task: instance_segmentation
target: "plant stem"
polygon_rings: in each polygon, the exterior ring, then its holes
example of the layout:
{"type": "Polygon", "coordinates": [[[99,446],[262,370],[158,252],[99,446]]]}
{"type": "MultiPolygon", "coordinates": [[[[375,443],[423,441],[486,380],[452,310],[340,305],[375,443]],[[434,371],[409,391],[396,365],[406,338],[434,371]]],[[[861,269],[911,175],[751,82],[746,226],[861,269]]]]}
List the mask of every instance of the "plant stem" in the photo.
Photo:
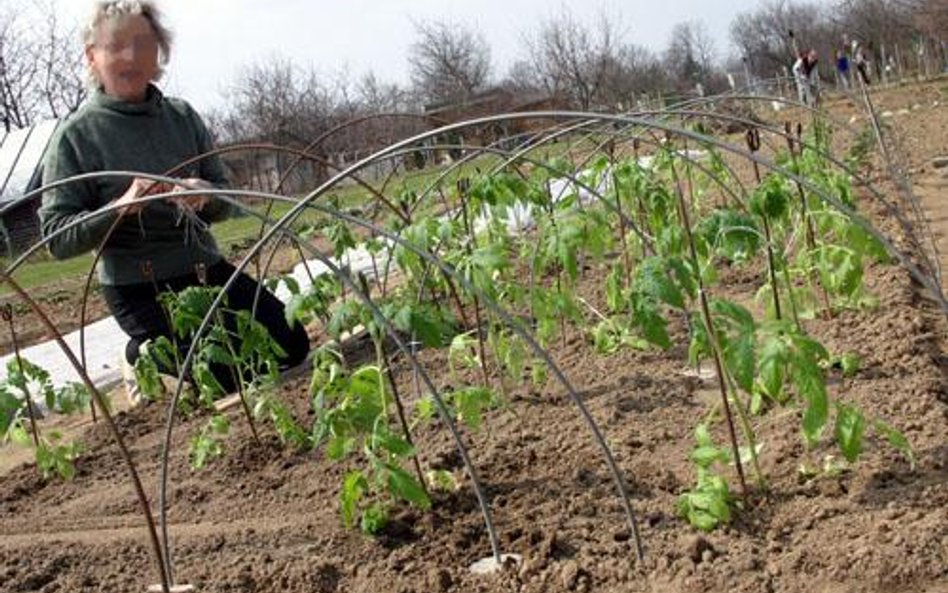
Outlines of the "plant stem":
{"type": "Polygon", "coordinates": [[[494,357],[498,372],[498,380],[500,387],[502,397],[505,402],[509,401],[509,392],[505,376],[505,372],[503,362],[500,358],[496,334],[491,328],[495,327],[494,321],[488,312],[488,339],[492,353],[494,357]]]}
{"type": "Polygon", "coordinates": [[[740,457],[739,447],[729,400],[721,356],[721,352],[710,311],[708,301],[700,271],[700,263],[692,231],[685,198],[673,161],[670,166],[675,181],[679,213],[686,236],[698,288],[698,295],[704,324],[711,343],[714,362],[720,391],[735,462],[743,497],[747,498],[748,492],[742,464],[740,457]]]}
{"type": "Polygon", "coordinates": [[[622,248],[623,262],[625,269],[625,288],[627,289],[631,282],[631,266],[629,250],[627,242],[625,223],[625,217],[623,216],[621,195],[619,190],[618,177],[615,172],[615,163],[613,151],[610,149],[610,158],[612,183],[616,201],[616,208],[619,222],[620,240],[622,248]]]}
{"type": "MultiPolygon", "coordinates": [[[[802,221],[804,225],[807,250],[812,254],[816,249],[816,235],[811,216],[809,215],[807,202],[804,190],[802,185],[798,180],[794,180],[794,184],[797,190],[800,200],[802,221]]],[[[792,132],[790,123],[786,121],[785,128],[787,141],[794,169],[798,175],[802,174],[799,165],[798,155],[795,147],[796,142],[792,136],[792,132]]],[[[828,319],[833,317],[829,296],[825,286],[817,276],[816,281],[820,287],[824,302],[825,312],[828,319]]]]}
{"type": "MultiPolygon", "coordinates": [[[[776,319],[781,320],[782,316],[779,295],[779,289],[776,279],[775,261],[773,249],[772,235],[768,218],[765,212],[760,215],[764,226],[765,238],[767,245],[768,269],[773,298],[776,319]]],[[[748,148],[752,153],[756,153],[760,148],[760,139],[759,132],[756,128],[748,131],[747,136],[748,148]]],[[[761,183],[761,178],[759,166],[756,160],[751,160],[753,166],[756,182],[759,187],[761,183]]]]}
{"type": "Polygon", "coordinates": [[[441,272],[448,286],[449,291],[457,309],[463,326],[467,327],[469,323],[464,305],[461,300],[455,284],[452,278],[447,273],[442,270],[441,272]]]}
{"type": "Polygon", "coordinates": [[[31,394],[28,388],[24,370],[14,323],[12,306],[8,304],[4,308],[2,314],[4,318],[8,323],[11,335],[11,340],[13,345],[16,363],[21,376],[24,382],[24,387],[23,391],[32,433],[32,438],[35,448],[38,450],[40,446],[39,435],[39,429],[37,423],[31,394]]]}
{"type": "Polygon", "coordinates": [[[767,243],[768,268],[775,312],[776,319],[781,321],[782,317],[781,306],[779,296],[779,288],[777,284],[774,253],[773,248],[771,231],[769,221],[765,214],[762,218],[765,234],[765,239],[767,243]]]}
{"type": "Polygon", "coordinates": [[[417,452],[416,451],[405,412],[392,371],[389,357],[382,344],[380,347],[382,359],[384,363],[384,372],[388,380],[392,393],[393,399],[396,405],[396,409],[400,424],[401,424],[406,442],[411,446],[413,451],[412,458],[419,483],[426,494],[430,496],[427,486],[425,482],[417,452]]]}
{"type": "Polygon", "coordinates": [[[2,275],[0,279],[6,282],[17,295],[27,303],[40,319],[42,324],[53,336],[58,345],[78,374],[102,412],[103,418],[109,431],[114,437],[121,456],[126,465],[145,520],[150,542],[161,580],[162,593],[170,593],[170,587],[173,582],[169,565],[162,551],[150,505],[146,495],[135,465],[101,393],[95,386],[66,343],[62,335],[42,309],[18,283],[10,276],[2,275]]]}
{"type": "Polygon", "coordinates": [[[757,451],[757,446],[756,435],[747,412],[739,399],[737,390],[732,377],[728,374],[727,379],[731,396],[734,402],[743,431],[748,443],[752,465],[755,475],[758,487],[762,489],[766,488],[766,481],[760,467],[757,451]]]}
{"type": "Polygon", "coordinates": [[[787,266],[785,264],[782,270],[783,271],[784,281],[787,286],[788,294],[788,301],[790,305],[791,315],[797,329],[800,333],[804,333],[798,314],[798,310],[796,304],[796,300],[793,291],[794,290],[787,266]]]}
{"type": "MultiPolygon", "coordinates": [[[[487,366],[486,349],[482,332],[482,323],[480,311],[480,302],[476,293],[473,297],[475,324],[475,328],[477,336],[480,361],[480,366],[485,386],[489,389],[491,385],[487,366]]],[[[469,215],[468,201],[465,192],[459,192],[459,197],[462,204],[462,213],[464,226],[470,240],[466,246],[467,257],[470,257],[473,252],[473,248],[476,242],[476,238],[473,231],[469,215]]]]}
{"type": "MultiPolygon", "coordinates": [[[[245,395],[243,377],[238,367],[231,366],[230,370],[237,389],[243,412],[251,430],[252,435],[257,445],[261,444],[255,423],[245,395]]],[[[224,334],[229,336],[225,341],[225,345],[232,360],[237,361],[238,359],[232,343],[224,324],[220,309],[215,310],[215,321],[223,328],[225,328],[224,334]]]]}

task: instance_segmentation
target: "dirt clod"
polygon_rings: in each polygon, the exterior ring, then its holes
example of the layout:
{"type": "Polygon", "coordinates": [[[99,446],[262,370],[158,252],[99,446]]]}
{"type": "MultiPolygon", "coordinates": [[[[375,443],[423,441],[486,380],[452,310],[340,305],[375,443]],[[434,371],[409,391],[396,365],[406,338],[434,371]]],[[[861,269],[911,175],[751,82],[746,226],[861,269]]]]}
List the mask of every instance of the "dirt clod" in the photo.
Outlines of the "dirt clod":
{"type": "Polygon", "coordinates": [[[704,561],[707,553],[707,560],[713,559],[716,553],[712,544],[702,535],[696,535],[688,538],[683,548],[685,553],[693,562],[698,563],[704,561]]]}
{"type": "Polygon", "coordinates": [[[427,581],[429,590],[439,592],[445,592],[449,590],[453,581],[450,573],[445,568],[434,568],[429,571],[427,581]]]}

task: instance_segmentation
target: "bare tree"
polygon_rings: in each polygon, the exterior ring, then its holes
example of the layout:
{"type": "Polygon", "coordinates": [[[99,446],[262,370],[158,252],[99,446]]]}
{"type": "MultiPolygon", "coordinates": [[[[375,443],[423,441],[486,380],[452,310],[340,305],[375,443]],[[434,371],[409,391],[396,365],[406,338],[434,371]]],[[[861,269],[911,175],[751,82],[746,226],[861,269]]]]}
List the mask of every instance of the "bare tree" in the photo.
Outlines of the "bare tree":
{"type": "Polygon", "coordinates": [[[607,79],[604,85],[603,94],[631,107],[636,97],[642,94],[652,94],[660,92],[668,88],[670,84],[667,70],[660,59],[651,51],[643,47],[635,45],[628,45],[623,47],[620,53],[620,62],[621,68],[615,72],[613,76],[607,79]]]}
{"type": "Polygon", "coordinates": [[[714,69],[714,44],[702,23],[695,21],[677,23],[672,30],[668,46],[665,52],[664,60],[666,68],[679,90],[691,90],[697,83],[710,90],[714,69]]]}
{"type": "Polygon", "coordinates": [[[891,46],[910,37],[914,29],[913,17],[915,10],[907,3],[902,0],[842,0],[836,7],[834,18],[850,34],[865,42],[878,46],[887,44],[891,46]]]}
{"type": "Polygon", "coordinates": [[[796,50],[811,46],[817,46],[821,42],[832,44],[837,35],[828,26],[830,21],[819,6],[808,3],[792,3],[785,0],[770,0],[757,9],[739,14],[732,22],[730,29],[731,39],[747,62],[752,73],[762,78],[771,78],[789,68],[795,59],[796,50]]]}
{"type": "Polygon", "coordinates": [[[60,118],[78,109],[87,94],[87,87],[84,74],[85,66],[82,51],[77,41],[79,37],[76,28],[62,29],[54,5],[51,1],[41,4],[45,17],[43,28],[39,31],[42,35],[35,47],[40,71],[41,94],[45,103],[48,114],[55,118],[60,118]]]}
{"type": "Polygon", "coordinates": [[[519,92],[521,93],[534,91],[544,87],[542,77],[538,76],[538,73],[532,61],[528,59],[515,60],[508,68],[507,72],[500,84],[504,88],[514,92],[519,92]]]}
{"type": "Polygon", "coordinates": [[[593,31],[576,21],[572,14],[564,11],[560,16],[543,22],[535,39],[526,40],[531,61],[542,86],[553,95],[563,97],[579,108],[588,109],[594,105],[606,103],[602,91],[608,80],[617,72],[622,61],[618,38],[620,34],[614,21],[601,14],[593,31]]]}
{"type": "MultiPolygon", "coordinates": [[[[356,84],[343,72],[322,76],[311,68],[301,68],[290,60],[277,56],[243,68],[231,86],[227,110],[210,114],[207,119],[218,141],[227,144],[262,142],[297,148],[307,148],[317,159],[293,169],[293,175],[283,188],[303,187],[332,173],[333,168],[365,156],[386,145],[417,132],[420,121],[409,117],[371,117],[375,115],[406,111],[406,92],[394,85],[382,83],[372,73],[365,76],[356,84]]],[[[296,157],[269,153],[232,155],[228,158],[241,173],[237,182],[255,187],[272,187],[296,157]]]]}
{"type": "Polygon", "coordinates": [[[9,3],[0,2],[0,7],[5,17],[0,23],[0,116],[5,130],[26,127],[38,119],[46,117],[62,117],[78,108],[86,94],[83,72],[82,54],[75,31],[62,28],[51,2],[36,1],[27,8],[9,3]]]}
{"type": "Polygon", "coordinates": [[[910,2],[915,14],[915,22],[918,29],[924,32],[933,38],[937,38],[940,41],[945,41],[948,36],[948,0],[905,0],[910,2]]]}
{"type": "Polygon", "coordinates": [[[252,140],[304,146],[328,126],[332,107],[331,93],[322,84],[314,70],[299,69],[290,60],[278,56],[250,65],[242,69],[231,89],[232,110],[221,119],[222,131],[226,140],[252,140]]]}
{"type": "Polygon", "coordinates": [[[17,26],[17,21],[11,18],[0,25],[0,117],[3,121],[4,129],[8,132],[12,129],[27,127],[31,124],[37,113],[39,100],[35,91],[35,83],[39,74],[32,44],[25,38],[17,26]]]}
{"type": "Polygon", "coordinates": [[[393,83],[386,83],[378,79],[374,73],[370,72],[363,76],[358,85],[357,91],[360,103],[367,112],[374,113],[410,111],[406,91],[393,83]]]}
{"type": "Polygon", "coordinates": [[[490,74],[490,49],[480,34],[458,24],[438,22],[415,22],[415,28],[418,39],[409,48],[409,60],[412,84],[423,100],[429,103],[454,102],[461,101],[487,86],[490,74]]]}

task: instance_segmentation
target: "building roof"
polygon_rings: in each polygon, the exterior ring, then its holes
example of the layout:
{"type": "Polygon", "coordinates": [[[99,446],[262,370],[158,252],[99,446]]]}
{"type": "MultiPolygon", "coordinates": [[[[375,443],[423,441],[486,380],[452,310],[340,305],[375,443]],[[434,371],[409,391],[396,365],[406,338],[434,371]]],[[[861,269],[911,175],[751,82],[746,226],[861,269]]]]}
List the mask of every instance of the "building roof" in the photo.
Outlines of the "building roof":
{"type": "Polygon", "coordinates": [[[4,133],[0,139],[0,204],[17,199],[27,192],[33,183],[37,181],[45,151],[53,134],[59,125],[59,120],[45,120],[27,128],[19,129],[4,133]]]}

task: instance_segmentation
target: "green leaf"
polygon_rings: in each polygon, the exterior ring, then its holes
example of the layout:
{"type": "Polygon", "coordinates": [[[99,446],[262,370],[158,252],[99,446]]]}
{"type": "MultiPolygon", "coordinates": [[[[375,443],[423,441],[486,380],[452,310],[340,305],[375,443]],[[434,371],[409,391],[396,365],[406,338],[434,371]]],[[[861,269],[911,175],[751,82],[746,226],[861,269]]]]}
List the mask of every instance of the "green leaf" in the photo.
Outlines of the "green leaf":
{"type": "MultiPolygon", "coordinates": [[[[175,293],[164,293],[159,297],[171,313],[172,325],[178,335],[182,337],[190,336],[196,332],[220,291],[220,287],[192,286],[175,293]]],[[[226,306],[226,294],[221,303],[221,307],[226,306]]]]}
{"type": "Polygon", "coordinates": [[[415,405],[416,415],[422,420],[432,420],[437,414],[437,409],[433,397],[430,396],[419,399],[415,405]]]}
{"type": "Polygon", "coordinates": [[[631,299],[632,318],[633,322],[640,330],[644,338],[650,342],[664,349],[671,348],[671,342],[666,328],[667,322],[660,313],[654,301],[647,296],[640,293],[633,293],[631,299]]]}
{"type": "Polygon", "coordinates": [[[749,205],[750,209],[755,215],[768,218],[770,220],[776,220],[784,218],[789,211],[790,195],[783,176],[772,175],[757,189],[751,198],[749,205]]]}
{"type": "Polygon", "coordinates": [[[388,478],[388,486],[393,495],[406,501],[423,510],[427,510],[431,505],[430,500],[423,488],[415,478],[398,466],[386,463],[386,467],[389,471],[388,478]]]}
{"type": "Polygon", "coordinates": [[[201,397],[212,401],[218,397],[225,394],[225,390],[219,382],[217,378],[211,370],[209,364],[205,361],[197,360],[192,367],[192,374],[200,392],[201,397]]]}
{"type": "Polygon", "coordinates": [[[726,321],[727,325],[735,333],[741,335],[753,333],[756,329],[756,324],[750,311],[741,305],[732,301],[721,299],[713,299],[710,305],[710,309],[716,316],[721,318],[726,321]]]}
{"type": "Polygon", "coordinates": [[[913,450],[907,438],[899,431],[882,420],[875,420],[873,424],[876,431],[908,459],[913,470],[916,468],[916,458],[913,450]]]}
{"type": "Polygon", "coordinates": [[[165,372],[178,372],[176,358],[177,351],[174,343],[165,336],[160,336],[153,341],[147,344],[141,349],[143,354],[148,353],[161,369],[165,369],[165,372]]]}
{"type": "Polygon", "coordinates": [[[447,338],[454,330],[454,323],[445,313],[434,307],[422,305],[404,305],[399,310],[393,321],[396,328],[412,335],[416,339],[420,341],[427,347],[440,347],[444,345],[447,338]]]}
{"type": "Polygon", "coordinates": [[[429,484],[432,489],[447,492],[454,492],[458,490],[460,486],[452,473],[446,470],[440,469],[436,470],[431,470],[426,473],[426,478],[429,484]]]}
{"type": "Polygon", "coordinates": [[[55,391],[54,405],[50,407],[63,414],[72,414],[87,409],[91,401],[91,394],[83,383],[70,382],[55,391]]]}
{"type": "Polygon", "coordinates": [[[713,463],[717,461],[726,463],[730,458],[729,454],[715,446],[702,446],[693,450],[690,456],[692,461],[702,467],[710,467],[713,463]]]}
{"type": "Polygon", "coordinates": [[[360,528],[363,533],[370,535],[376,535],[382,532],[388,523],[388,513],[384,504],[380,502],[375,502],[363,511],[360,522],[360,528]]]}
{"type": "Polygon", "coordinates": [[[41,442],[36,451],[37,464],[45,480],[49,479],[52,474],[57,474],[65,480],[71,480],[75,474],[74,460],[79,456],[80,448],[74,444],[66,445],[50,444],[41,442]]]}
{"type": "Polygon", "coordinates": [[[694,438],[699,447],[713,447],[714,445],[708,426],[704,423],[700,423],[695,429],[694,438]]]}
{"type": "Polygon", "coordinates": [[[540,387],[546,383],[548,376],[548,368],[546,362],[540,359],[534,359],[531,364],[531,383],[536,387],[540,387]]]}
{"type": "Polygon", "coordinates": [[[633,286],[638,291],[656,300],[680,309],[685,307],[684,298],[680,289],[669,276],[666,260],[662,257],[654,256],[643,260],[637,268],[633,286]]]}
{"type": "Polygon", "coordinates": [[[209,426],[212,431],[217,434],[224,435],[228,434],[230,427],[229,419],[224,415],[218,414],[213,416],[209,422],[209,426]]]}
{"type": "Polygon", "coordinates": [[[32,438],[26,429],[22,419],[17,419],[12,424],[7,433],[12,442],[22,447],[32,447],[33,445],[32,438]]]}
{"type": "Polygon", "coordinates": [[[776,401],[781,402],[785,399],[782,393],[786,375],[786,366],[789,360],[789,349],[785,341],[778,335],[770,334],[761,346],[758,362],[758,372],[761,388],[766,395],[776,401]]]}
{"type": "Polygon", "coordinates": [[[518,382],[522,379],[527,353],[527,349],[519,335],[511,331],[507,332],[503,331],[496,332],[495,345],[498,357],[501,361],[505,370],[510,378],[518,382]]]}
{"type": "Polygon", "coordinates": [[[480,387],[469,387],[453,393],[453,397],[456,403],[460,420],[470,428],[477,430],[481,424],[483,411],[491,406],[495,400],[493,392],[486,388],[480,387]]]}
{"type": "Polygon", "coordinates": [[[617,313],[624,309],[625,302],[624,287],[624,283],[625,271],[620,263],[614,264],[605,284],[606,298],[607,305],[612,313],[617,313]]]}
{"type": "Polygon", "coordinates": [[[698,288],[697,275],[693,269],[691,263],[686,261],[680,257],[669,257],[666,261],[682,291],[692,299],[696,298],[698,288]]]}
{"type": "Polygon", "coordinates": [[[846,460],[852,463],[857,460],[862,451],[863,445],[863,437],[866,426],[865,418],[859,410],[839,403],[837,410],[835,433],[836,439],[846,460]]]}
{"type": "Polygon", "coordinates": [[[2,383],[0,383],[0,443],[4,440],[11,425],[15,420],[21,411],[25,409],[25,400],[17,397],[2,383]]]}
{"type": "Polygon", "coordinates": [[[286,286],[291,295],[299,295],[301,291],[300,286],[296,279],[288,275],[283,275],[280,279],[286,286]]]}
{"type": "Polygon", "coordinates": [[[327,445],[326,452],[327,457],[332,460],[337,461],[349,454],[355,447],[355,441],[354,439],[341,436],[334,436],[329,441],[327,445]]]}
{"type": "Polygon", "coordinates": [[[212,364],[218,364],[228,366],[232,366],[236,361],[229,351],[224,346],[219,343],[214,342],[204,341],[198,355],[205,360],[212,364]]]}
{"type": "Polygon", "coordinates": [[[857,353],[847,352],[842,355],[840,362],[843,376],[848,377],[853,377],[859,370],[861,366],[861,359],[857,353]]]}
{"type": "Polygon", "coordinates": [[[732,261],[745,261],[757,254],[761,245],[761,236],[758,230],[756,221],[750,216],[744,213],[733,210],[718,209],[713,212],[696,226],[695,232],[704,242],[722,256],[732,261]]]}
{"type": "Polygon", "coordinates": [[[377,430],[373,435],[373,440],[375,447],[383,449],[393,455],[400,457],[406,457],[411,456],[414,452],[414,447],[404,439],[392,434],[386,429],[377,430]]]}
{"type": "Polygon", "coordinates": [[[747,392],[753,391],[756,363],[756,342],[755,337],[752,333],[741,335],[736,339],[729,342],[724,352],[725,363],[739,386],[747,392]]]}
{"type": "Polygon", "coordinates": [[[364,475],[361,471],[354,471],[347,474],[344,480],[343,487],[340,493],[340,501],[344,524],[348,529],[354,526],[356,517],[358,510],[358,504],[368,487],[367,481],[364,475]]]}
{"type": "Polygon", "coordinates": [[[223,448],[216,436],[226,434],[227,430],[221,431],[217,429],[223,428],[220,420],[223,416],[218,415],[211,418],[208,422],[196,436],[191,439],[189,455],[191,469],[196,470],[201,469],[210,461],[219,457],[223,454],[223,448]]]}
{"type": "Polygon", "coordinates": [[[828,419],[828,409],[829,405],[825,382],[819,367],[813,365],[801,364],[798,356],[797,363],[791,370],[791,375],[798,393],[805,399],[807,405],[804,412],[803,425],[803,430],[808,446],[813,447],[816,443],[828,419]]]}

